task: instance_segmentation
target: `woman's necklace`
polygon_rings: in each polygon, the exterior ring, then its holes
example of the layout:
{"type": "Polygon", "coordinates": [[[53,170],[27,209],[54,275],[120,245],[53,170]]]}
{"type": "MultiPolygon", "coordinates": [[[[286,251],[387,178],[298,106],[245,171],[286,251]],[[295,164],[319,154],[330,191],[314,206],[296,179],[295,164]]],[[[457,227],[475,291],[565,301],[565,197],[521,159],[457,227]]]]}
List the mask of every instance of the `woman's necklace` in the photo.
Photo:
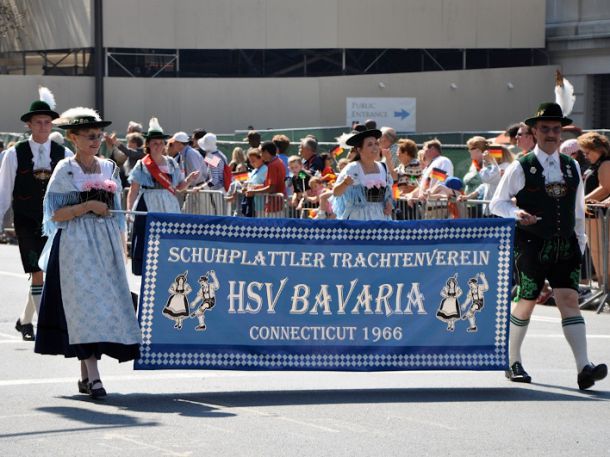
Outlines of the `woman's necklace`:
{"type": "Polygon", "coordinates": [[[93,174],[97,173],[98,167],[98,163],[94,156],[93,161],[89,166],[85,165],[82,161],[75,157],[76,162],[77,162],[82,170],[85,174],[93,174]]]}

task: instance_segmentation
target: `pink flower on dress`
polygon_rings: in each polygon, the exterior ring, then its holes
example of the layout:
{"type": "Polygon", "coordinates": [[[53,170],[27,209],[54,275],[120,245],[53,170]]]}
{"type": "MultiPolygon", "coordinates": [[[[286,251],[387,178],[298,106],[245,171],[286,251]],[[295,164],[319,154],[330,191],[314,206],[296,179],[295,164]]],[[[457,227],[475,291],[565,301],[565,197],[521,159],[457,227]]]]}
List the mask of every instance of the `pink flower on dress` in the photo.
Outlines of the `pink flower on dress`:
{"type": "Polygon", "coordinates": [[[102,190],[111,193],[115,193],[117,189],[117,185],[113,180],[107,179],[103,181],[88,181],[83,184],[83,191],[102,190]]]}
{"type": "Polygon", "coordinates": [[[117,184],[113,181],[109,179],[106,179],[103,183],[103,189],[111,193],[115,193],[117,189],[117,184]]]}
{"type": "Polygon", "coordinates": [[[88,181],[83,184],[83,191],[89,191],[95,188],[95,182],[92,181],[88,181]]]}

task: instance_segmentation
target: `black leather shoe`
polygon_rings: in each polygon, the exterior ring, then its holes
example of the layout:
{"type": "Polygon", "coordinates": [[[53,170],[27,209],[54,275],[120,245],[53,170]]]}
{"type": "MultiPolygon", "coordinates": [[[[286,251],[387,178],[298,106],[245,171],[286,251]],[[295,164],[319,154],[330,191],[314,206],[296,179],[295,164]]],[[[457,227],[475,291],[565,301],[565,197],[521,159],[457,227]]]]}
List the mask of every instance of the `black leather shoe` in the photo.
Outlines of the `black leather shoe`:
{"type": "Polygon", "coordinates": [[[90,393],[89,392],[88,385],[88,378],[86,378],[82,380],[78,380],[77,384],[79,393],[86,394],[90,393]]]}
{"type": "Polygon", "coordinates": [[[93,380],[92,382],[88,383],[88,393],[91,398],[96,399],[102,397],[106,397],[107,393],[105,389],[102,385],[101,380],[97,379],[98,380],[93,380]],[[98,384],[102,387],[93,388],[94,384],[98,384]]]}
{"type": "Polygon", "coordinates": [[[513,382],[526,383],[531,383],[531,377],[524,369],[520,362],[514,362],[510,369],[505,371],[505,375],[509,380],[513,382]]]}
{"type": "Polygon", "coordinates": [[[27,324],[21,324],[20,319],[18,319],[17,323],[16,321],[15,329],[22,334],[22,339],[25,341],[33,341],[35,340],[35,336],[33,326],[31,323],[27,324]]]}
{"type": "Polygon", "coordinates": [[[577,382],[580,390],[584,390],[589,388],[593,386],[595,382],[603,379],[607,376],[607,368],[606,364],[600,364],[598,365],[590,364],[585,366],[582,371],[578,374],[577,378],[577,382]]]}

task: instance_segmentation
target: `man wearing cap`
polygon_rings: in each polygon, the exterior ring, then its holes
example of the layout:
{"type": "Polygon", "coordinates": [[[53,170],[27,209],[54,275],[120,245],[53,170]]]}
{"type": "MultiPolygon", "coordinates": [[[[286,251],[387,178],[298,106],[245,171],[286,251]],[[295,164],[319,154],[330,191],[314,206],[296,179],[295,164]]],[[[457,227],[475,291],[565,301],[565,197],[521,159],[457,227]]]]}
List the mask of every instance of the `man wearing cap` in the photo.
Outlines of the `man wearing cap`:
{"type": "Polygon", "coordinates": [[[198,145],[205,153],[205,157],[204,161],[209,171],[208,179],[201,187],[205,189],[214,190],[224,190],[225,186],[224,179],[224,167],[229,164],[226,157],[217,147],[217,138],[215,134],[211,133],[208,133],[198,140],[198,145]]]}
{"type": "Polygon", "coordinates": [[[61,159],[73,156],[71,150],[49,140],[53,120],[60,116],[54,111],[55,101],[52,93],[43,86],[39,90],[40,99],[33,102],[29,111],[21,116],[21,120],[26,123],[31,133],[28,139],[20,142],[6,151],[0,170],[0,220],[12,204],[14,216],[14,225],[24,270],[31,275],[31,286],[26,305],[14,328],[22,334],[23,340],[32,341],[35,337],[32,322],[34,313],[39,307],[43,284],[43,273],[37,264],[47,238],[42,235],[43,200],[48,182],[54,168],[61,159]]]}
{"type": "Polygon", "coordinates": [[[194,149],[190,146],[190,137],[186,132],[180,131],[174,134],[170,140],[168,147],[168,154],[175,159],[180,167],[184,179],[195,171],[199,171],[199,177],[189,186],[194,187],[208,180],[208,168],[199,152],[194,149]]]}
{"type": "Polygon", "coordinates": [[[578,305],[578,287],[580,276],[581,257],[586,245],[585,225],[584,192],[579,166],[574,159],[559,153],[562,126],[571,124],[571,120],[564,116],[560,106],[555,103],[542,103],[534,117],[525,120],[537,142],[534,150],[514,162],[507,168],[490,203],[491,212],[501,217],[514,218],[518,221],[515,234],[515,260],[519,282],[518,301],[512,310],[510,321],[509,366],[506,375],[510,381],[529,383],[532,379],[523,368],[520,351],[536,301],[546,278],[554,290],[555,299],[562,318],[563,333],[574,354],[577,370],[577,384],[581,390],[592,387],[595,382],[606,377],[608,367],[604,364],[594,365],[588,359],[585,323],[578,305]]]}

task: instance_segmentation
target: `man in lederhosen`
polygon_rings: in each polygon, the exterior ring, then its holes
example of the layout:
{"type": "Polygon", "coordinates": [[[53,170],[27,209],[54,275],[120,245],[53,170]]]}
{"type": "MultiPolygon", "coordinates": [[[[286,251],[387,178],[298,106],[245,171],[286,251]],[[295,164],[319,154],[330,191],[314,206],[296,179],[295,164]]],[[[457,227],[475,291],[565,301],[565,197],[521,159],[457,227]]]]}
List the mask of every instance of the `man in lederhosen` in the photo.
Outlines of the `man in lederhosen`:
{"type": "Polygon", "coordinates": [[[513,382],[531,382],[531,378],[523,368],[520,351],[536,301],[546,279],[554,291],[556,303],[561,315],[563,333],[573,352],[577,369],[577,384],[582,391],[607,376],[607,366],[603,364],[594,365],[588,359],[585,322],[579,309],[578,294],[581,259],[586,245],[584,191],[578,162],[568,156],[559,153],[562,126],[571,124],[571,120],[565,117],[560,106],[555,103],[542,103],[535,115],[524,122],[532,131],[537,143],[533,150],[512,163],[506,170],[490,203],[490,210],[498,216],[514,218],[518,221],[515,234],[515,259],[519,284],[518,301],[513,307],[510,318],[509,365],[506,375],[513,382]]]}
{"type": "Polygon", "coordinates": [[[39,89],[40,99],[32,103],[29,111],[21,116],[21,120],[26,123],[32,134],[28,139],[20,142],[6,151],[0,170],[0,220],[11,205],[14,213],[14,226],[17,237],[22,262],[25,272],[31,274],[31,285],[26,305],[14,328],[22,334],[23,340],[33,341],[35,337],[32,322],[34,313],[39,307],[43,284],[43,273],[37,264],[46,240],[42,233],[43,199],[48,181],[56,164],[62,159],[73,155],[70,150],[48,139],[52,128],[52,120],[60,116],[54,111],[55,103],[52,93],[44,86],[39,89]]]}

